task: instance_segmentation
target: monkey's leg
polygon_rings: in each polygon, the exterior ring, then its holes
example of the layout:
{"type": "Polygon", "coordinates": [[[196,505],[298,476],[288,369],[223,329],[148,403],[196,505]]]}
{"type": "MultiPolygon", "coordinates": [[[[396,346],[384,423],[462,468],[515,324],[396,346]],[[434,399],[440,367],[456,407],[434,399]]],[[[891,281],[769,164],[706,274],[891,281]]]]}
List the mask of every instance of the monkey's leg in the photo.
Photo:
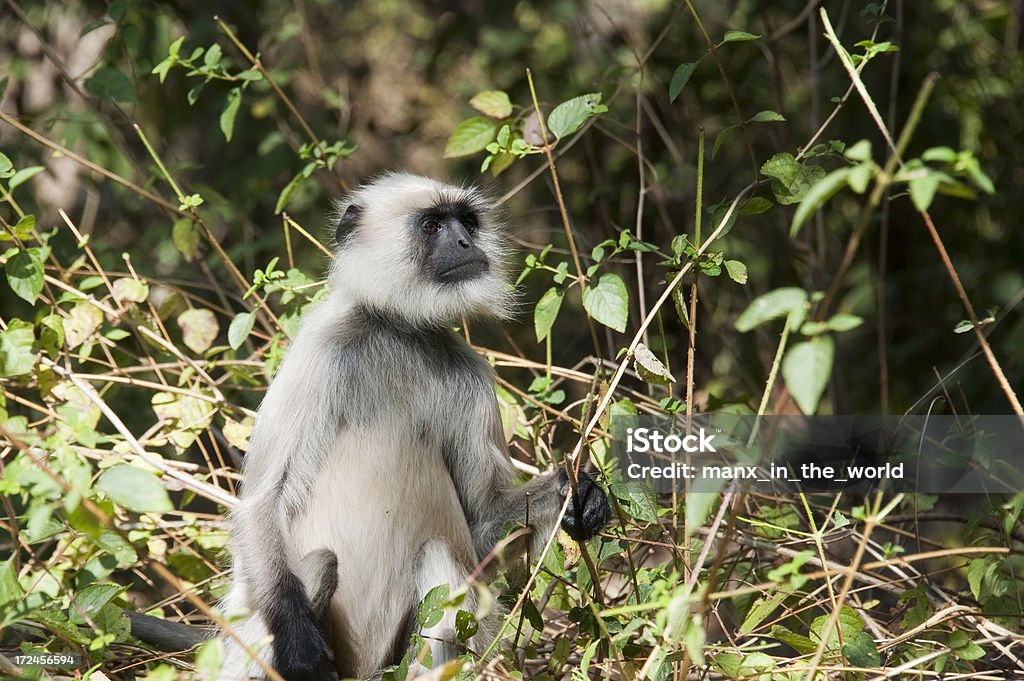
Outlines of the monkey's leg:
{"type": "MultiPolygon", "coordinates": [[[[329,641],[329,606],[337,586],[338,575],[336,554],[332,551],[324,547],[306,554],[297,567],[296,574],[300,580],[310,601],[320,629],[329,641]]],[[[230,637],[224,636],[225,653],[219,681],[238,681],[242,679],[266,679],[266,674],[247,649],[241,646],[230,637]]],[[[233,632],[264,661],[273,666],[272,647],[268,644],[270,633],[263,616],[254,612],[250,617],[236,624],[231,624],[233,632]]],[[[223,610],[229,614],[243,610],[248,606],[244,586],[237,581],[226,598],[223,610]]]]}
{"type": "MultiPolygon", "coordinates": [[[[416,562],[415,577],[416,600],[417,606],[431,590],[440,585],[447,584],[453,592],[464,584],[468,575],[466,568],[455,558],[447,541],[441,538],[433,538],[425,542],[421,548],[416,562]]],[[[457,640],[455,626],[455,611],[447,610],[437,624],[421,630],[420,634],[430,647],[432,664],[436,667],[455,658],[463,651],[457,640]]],[[[471,591],[465,597],[461,609],[474,612],[476,608],[476,595],[471,591]]],[[[418,675],[427,671],[418,664],[410,667],[410,672],[418,675]]],[[[411,622],[416,622],[417,609],[415,605],[410,615],[411,622]]]]}

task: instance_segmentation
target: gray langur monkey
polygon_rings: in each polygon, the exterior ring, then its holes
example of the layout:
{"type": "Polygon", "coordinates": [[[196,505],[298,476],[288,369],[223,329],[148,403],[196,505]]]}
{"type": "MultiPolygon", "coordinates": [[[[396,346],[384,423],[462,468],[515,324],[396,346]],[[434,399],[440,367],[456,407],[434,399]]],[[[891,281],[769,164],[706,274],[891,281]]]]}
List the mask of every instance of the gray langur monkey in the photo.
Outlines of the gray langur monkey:
{"type": "MultiPolygon", "coordinates": [[[[260,654],[288,681],[318,681],[350,676],[367,678],[400,661],[416,623],[416,605],[432,588],[441,584],[460,585],[512,524],[529,522],[538,550],[552,530],[568,490],[564,474],[548,473],[517,487],[504,439],[490,366],[450,327],[462,318],[506,317],[508,302],[508,255],[492,205],[478,189],[456,187],[409,174],[388,174],[358,189],[341,205],[327,298],[308,313],[261,405],[245,462],[239,505],[231,512],[233,581],[224,605],[225,613],[250,612],[233,630],[253,649],[273,638],[260,654]]],[[[575,539],[591,538],[611,516],[606,498],[590,477],[582,473],[561,525],[575,539]]],[[[222,679],[264,678],[248,651],[227,638],[222,679]]],[[[452,617],[421,633],[430,645],[434,665],[457,656],[452,617]]]]}

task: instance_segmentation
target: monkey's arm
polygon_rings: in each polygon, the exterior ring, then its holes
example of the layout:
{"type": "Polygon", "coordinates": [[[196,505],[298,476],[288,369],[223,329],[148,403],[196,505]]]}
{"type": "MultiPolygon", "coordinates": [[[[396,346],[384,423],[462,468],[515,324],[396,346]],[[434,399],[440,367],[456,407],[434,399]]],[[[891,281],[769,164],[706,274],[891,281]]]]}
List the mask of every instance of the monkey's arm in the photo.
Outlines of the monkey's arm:
{"type": "MultiPolygon", "coordinates": [[[[506,449],[498,409],[493,399],[467,411],[470,421],[463,436],[466,450],[447,452],[446,458],[465,510],[478,555],[482,556],[489,552],[504,535],[510,523],[521,523],[533,529],[533,551],[540,551],[552,530],[565,498],[571,490],[564,472],[544,474],[520,486],[513,485],[514,471],[506,449]]],[[[574,496],[570,500],[561,525],[574,539],[585,540],[595,535],[608,522],[611,512],[605,495],[589,475],[581,471],[574,496]]]]}

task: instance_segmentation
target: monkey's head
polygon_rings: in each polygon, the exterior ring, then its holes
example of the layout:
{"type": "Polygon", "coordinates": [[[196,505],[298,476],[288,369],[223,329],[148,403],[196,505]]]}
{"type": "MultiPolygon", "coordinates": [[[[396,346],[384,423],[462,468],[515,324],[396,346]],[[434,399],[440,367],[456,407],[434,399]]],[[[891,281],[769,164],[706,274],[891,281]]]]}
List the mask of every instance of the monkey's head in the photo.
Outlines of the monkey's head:
{"type": "Polygon", "coordinates": [[[427,178],[401,172],[383,176],[361,187],[338,206],[340,214],[335,231],[335,262],[330,273],[333,292],[351,303],[398,316],[408,322],[431,325],[451,324],[461,317],[506,316],[509,301],[508,268],[505,242],[493,205],[479,189],[453,186],[427,178]]]}

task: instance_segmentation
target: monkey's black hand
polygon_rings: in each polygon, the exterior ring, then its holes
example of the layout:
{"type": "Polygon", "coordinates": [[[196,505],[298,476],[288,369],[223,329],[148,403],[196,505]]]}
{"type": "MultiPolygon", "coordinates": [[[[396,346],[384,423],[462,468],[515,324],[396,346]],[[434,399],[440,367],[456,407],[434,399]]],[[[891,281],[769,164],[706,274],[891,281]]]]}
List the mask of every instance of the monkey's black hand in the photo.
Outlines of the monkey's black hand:
{"type": "Polygon", "coordinates": [[[288,580],[290,588],[282,590],[273,608],[266,613],[273,640],[274,667],[285,681],[337,681],[338,677],[335,667],[333,651],[327,642],[323,630],[318,622],[308,599],[302,591],[302,585],[293,576],[288,580]]]}
{"type": "Polygon", "coordinates": [[[589,539],[598,533],[607,523],[611,515],[611,509],[602,490],[587,473],[580,471],[578,478],[575,495],[573,495],[565,472],[561,470],[559,477],[561,485],[560,489],[563,494],[572,495],[561,524],[562,528],[574,539],[580,541],[589,539]]]}

